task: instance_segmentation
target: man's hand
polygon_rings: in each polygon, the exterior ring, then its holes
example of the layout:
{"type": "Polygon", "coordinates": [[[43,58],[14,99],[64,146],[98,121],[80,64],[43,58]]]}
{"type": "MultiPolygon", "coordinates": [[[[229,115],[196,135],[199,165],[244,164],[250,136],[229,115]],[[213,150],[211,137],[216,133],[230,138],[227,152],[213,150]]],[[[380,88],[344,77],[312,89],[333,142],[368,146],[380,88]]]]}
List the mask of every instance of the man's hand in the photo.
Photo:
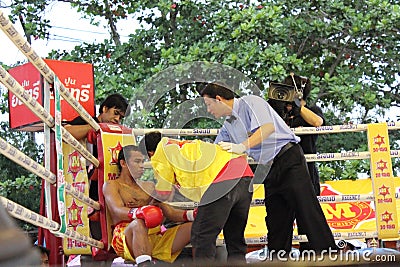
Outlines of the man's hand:
{"type": "Polygon", "coordinates": [[[198,209],[198,208],[193,209],[195,210],[185,210],[183,214],[183,217],[184,221],[189,222],[194,221],[197,215],[198,209]]]}
{"type": "Polygon", "coordinates": [[[228,142],[224,142],[222,141],[217,144],[220,146],[220,147],[228,152],[233,153],[239,154],[243,154],[246,150],[246,149],[245,145],[241,144],[236,144],[228,142]]]}
{"type": "Polygon", "coordinates": [[[128,216],[129,218],[134,219],[143,219],[147,228],[153,228],[157,226],[162,225],[161,224],[163,220],[163,215],[162,210],[158,207],[150,205],[146,205],[148,206],[143,206],[139,208],[133,208],[129,211],[128,216]]]}
{"type": "Polygon", "coordinates": [[[88,130],[86,137],[88,142],[92,144],[97,144],[97,137],[100,133],[100,131],[107,132],[111,132],[122,133],[121,127],[122,126],[110,124],[114,126],[112,129],[111,129],[108,123],[99,123],[100,129],[98,130],[97,131],[92,128],[88,130]]]}
{"type": "Polygon", "coordinates": [[[87,133],[86,138],[87,136],[87,141],[92,144],[97,144],[97,136],[99,133],[99,132],[93,129],[89,129],[89,131],[87,133]]]}

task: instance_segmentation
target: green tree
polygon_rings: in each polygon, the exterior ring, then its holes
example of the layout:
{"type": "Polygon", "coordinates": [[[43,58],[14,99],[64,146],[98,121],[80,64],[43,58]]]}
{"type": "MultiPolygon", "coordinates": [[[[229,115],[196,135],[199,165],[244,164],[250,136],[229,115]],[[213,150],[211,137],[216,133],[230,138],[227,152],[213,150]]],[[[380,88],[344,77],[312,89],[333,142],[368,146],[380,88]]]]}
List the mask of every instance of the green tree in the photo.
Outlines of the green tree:
{"type": "MultiPolygon", "coordinates": [[[[0,178],[0,195],[9,199],[35,212],[39,212],[41,185],[41,179],[5,156],[1,155],[0,158],[0,167],[2,174],[0,178]]],[[[0,122],[0,137],[32,159],[37,162],[43,162],[43,146],[37,144],[31,139],[29,134],[11,129],[9,127],[8,122],[0,122]]],[[[18,222],[22,228],[28,230],[32,229],[33,226],[23,221],[18,222]]]]}

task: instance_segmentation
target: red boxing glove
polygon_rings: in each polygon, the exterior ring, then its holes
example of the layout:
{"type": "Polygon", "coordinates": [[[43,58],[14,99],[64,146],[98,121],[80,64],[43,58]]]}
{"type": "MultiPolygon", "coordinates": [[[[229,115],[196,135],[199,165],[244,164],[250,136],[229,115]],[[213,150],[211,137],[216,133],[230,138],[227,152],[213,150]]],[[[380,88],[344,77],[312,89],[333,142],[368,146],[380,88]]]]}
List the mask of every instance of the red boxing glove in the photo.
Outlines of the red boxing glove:
{"type": "Polygon", "coordinates": [[[196,218],[198,210],[198,208],[193,209],[195,210],[185,210],[183,214],[183,217],[184,221],[194,221],[195,217],[196,218]]]}
{"type": "Polygon", "coordinates": [[[148,206],[143,206],[139,208],[133,208],[129,211],[128,216],[129,218],[134,219],[143,219],[147,228],[153,228],[157,226],[162,225],[161,224],[163,220],[163,215],[162,211],[159,207],[150,205],[146,205],[148,206]]]}
{"type": "Polygon", "coordinates": [[[92,129],[90,129],[87,133],[87,141],[92,144],[97,144],[97,138],[98,132],[96,130],[92,129]]]}

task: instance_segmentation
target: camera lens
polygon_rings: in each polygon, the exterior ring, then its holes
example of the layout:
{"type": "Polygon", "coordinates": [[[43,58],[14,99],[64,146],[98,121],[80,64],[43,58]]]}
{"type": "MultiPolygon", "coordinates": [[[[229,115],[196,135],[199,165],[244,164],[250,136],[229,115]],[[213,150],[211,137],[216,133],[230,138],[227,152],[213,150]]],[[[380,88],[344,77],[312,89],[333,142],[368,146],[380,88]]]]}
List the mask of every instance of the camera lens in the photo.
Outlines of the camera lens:
{"type": "Polygon", "coordinates": [[[283,92],[278,92],[277,97],[279,100],[282,100],[286,98],[286,94],[283,92]]]}
{"type": "Polygon", "coordinates": [[[272,99],[278,100],[281,101],[285,101],[289,102],[293,101],[295,91],[293,86],[288,85],[284,84],[275,83],[271,82],[270,85],[268,97],[272,99]]]}

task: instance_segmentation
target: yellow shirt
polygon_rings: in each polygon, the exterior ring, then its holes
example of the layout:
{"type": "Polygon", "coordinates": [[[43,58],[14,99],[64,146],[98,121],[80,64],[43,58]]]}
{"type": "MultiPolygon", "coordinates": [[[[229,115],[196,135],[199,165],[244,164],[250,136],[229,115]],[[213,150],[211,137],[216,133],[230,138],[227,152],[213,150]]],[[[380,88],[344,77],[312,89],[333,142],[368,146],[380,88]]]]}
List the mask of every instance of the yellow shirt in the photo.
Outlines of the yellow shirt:
{"type": "Polygon", "coordinates": [[[242,156],[242,155],[227,152],[218,145],[198,140],[188,140],[182,141],[165,137],[164,136],[158,145],[154,155],[151,158],[152,167],[157,180],[156,189],[158,193],[167,193],[171,192],[174,185],[178,186],[180,192],[186,197],[194,201],[199,202],[204,193],[217,176],[223,167],[232,159],[242,156]]]}

